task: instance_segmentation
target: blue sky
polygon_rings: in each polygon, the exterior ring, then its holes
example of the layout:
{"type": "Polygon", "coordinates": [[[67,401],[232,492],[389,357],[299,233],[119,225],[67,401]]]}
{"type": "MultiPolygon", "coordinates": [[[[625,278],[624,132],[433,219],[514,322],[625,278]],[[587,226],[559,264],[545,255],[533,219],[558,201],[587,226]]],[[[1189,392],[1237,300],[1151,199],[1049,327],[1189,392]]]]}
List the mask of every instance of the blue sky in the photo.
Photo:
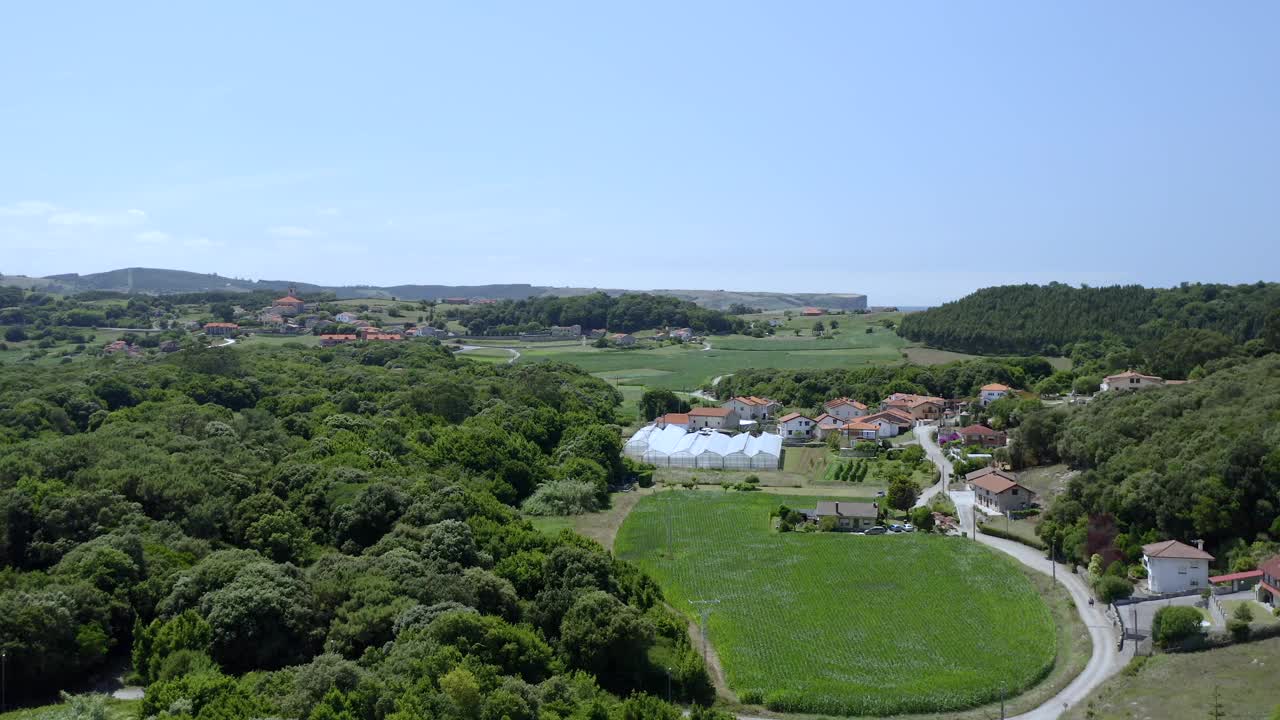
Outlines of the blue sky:
{"type": "Polygon", "coordinates": [[[536,284],[641,288],[676,287],[868,293],[872,303],[931,304],[992,284],[1050,281],[1168,285],[1187,280],[1238,282],[1275,279],[1280,263],[1280,3],[938,2],[353,3],[225,2],[211,3],[22,3],[8,7],[0,31],[0,273],[51,274],[141,265],[335,284],[530,282],[536,284]]]}

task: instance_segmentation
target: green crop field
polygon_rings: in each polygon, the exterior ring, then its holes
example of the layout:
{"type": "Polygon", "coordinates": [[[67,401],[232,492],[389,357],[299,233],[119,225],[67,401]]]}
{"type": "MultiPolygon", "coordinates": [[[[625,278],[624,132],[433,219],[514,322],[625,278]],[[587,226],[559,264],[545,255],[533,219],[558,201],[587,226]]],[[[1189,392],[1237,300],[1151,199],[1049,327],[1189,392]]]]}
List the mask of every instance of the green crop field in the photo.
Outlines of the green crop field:
{"type": "Polygon", "coordinates": [[[946,712],[972,707],[1028,689],[1050,673],[1058,646],[1051,611],[1014,561],[972,542],[956,538],[920,534],[872,536],[835,533],[776,533],[770,529],[769,511],[782,501],[792,507],[812,507],[819,498],[742,493],[668,491],[645,497],[628,516],[614,543],[619,557],[639,563],[659,580],[670,604],[696,617],[689,600],[717,598],[710,617],[710,635],[731,686],[745,703],[765,703],[771,710],[839,715],[883,715],[916,712],[946,712]],[[672,555],[666,554],[670,527],[672,555]]]}

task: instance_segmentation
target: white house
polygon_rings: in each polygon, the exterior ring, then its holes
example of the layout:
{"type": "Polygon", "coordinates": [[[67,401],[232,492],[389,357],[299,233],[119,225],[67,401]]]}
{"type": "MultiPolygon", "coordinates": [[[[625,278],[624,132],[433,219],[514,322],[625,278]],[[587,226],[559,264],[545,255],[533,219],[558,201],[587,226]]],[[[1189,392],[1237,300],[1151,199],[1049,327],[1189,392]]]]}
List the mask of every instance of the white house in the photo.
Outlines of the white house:
{"type": "Polygon", "coordinates": [[[803,440],[812,437],[816,424],[814,420],[799,413],[794,412],[783,416],[778,420],[778,427],[779,433],[783,439],[803,440]]]}
{"type": "Polygon", "coordinates": [[[1181,592],[1209,587],[1208,578],[1208,566],[1215,557],[1202,550],[1202,541],[1197,541],[1197,546],[1191,546],[1173,539],[1143,546],[1143,564],[1147,571],[1150,591],[1157,594],[1181,592]]]}
{"type": "Polygon", "coordinates": [[[723,403],[720,407],[732,409],[743,419],[762,420],[770,417],[783,407],[781,403],[765,398],[753,396],[737,396],[723,403]]]}
{"type": "Polygon", "coordinates": [[[876,437],[883,438],[894,437],[911,429],[914,425],[914,421],[909,414],[895,409],[891,409],[858,418],[860,422],[874,425],[878,428],[876,437]]]}
{"type": "Polygon", "coordinates": [[[736,412],[729,408],[695,407],[687,413],[689,423],[688,430],[696,430],[704,428],[737,430],[739,417],[736,412]]]}
{"type": "Polygon", "coordinates": [[[841,397],[824,403],[824,408],[827,414],[848,422],[854,418],[865,416],[868,411],[867,406],[860,402],[845,397],[841,397]]]}
{"type": "Polygon", "coordinates": [[[335,321],[342,324],[349,324],[353,323],[358,319],[357,315],[350,312],[344,312],[338,313],[335,317],[335,321]]]}
{"type": "Polygon", "coordinates": [[[995,401],[1005,397],[1011,392],[1011,388],[1005,385],[998,383],[991,383],[980,387],[979,400],[982,406],[986,406],[995,401]]]}
{"type": "Polygon", "coordinates": [[[1156,376],[1146,375],[1131,371],[1127,371],[1118,374],[1105,377],[1100,386],[1101,391],[1130,390],[1136,390],[1154,386],[1160,386],[1165,384],[1164,378],[1156,376]]]}

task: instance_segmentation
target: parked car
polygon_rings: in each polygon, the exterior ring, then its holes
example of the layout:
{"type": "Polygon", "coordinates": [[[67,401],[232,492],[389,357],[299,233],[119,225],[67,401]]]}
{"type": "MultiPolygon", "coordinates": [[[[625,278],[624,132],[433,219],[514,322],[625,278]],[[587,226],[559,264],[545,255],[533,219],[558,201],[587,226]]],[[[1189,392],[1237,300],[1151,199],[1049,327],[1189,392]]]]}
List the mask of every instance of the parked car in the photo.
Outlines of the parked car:
{"type": "Polygon", "coordinates": [[[912,524],[908,523],[903,525],[903,532],[913,532],[917,529],[912,524]]]}
{"type": "Polygon", "coordinates": [[[866,535],[877,535],[886,534],[887,532],[886,528],[882,526],[876,526],[874,527],[868,528],[865,532],[866,535]]]}
{"type": "Polygon", "coordinates": [[[897,523],[891,523],[888,528],[889,531],[894,533],[903,532],[903,526],[897,523]]]}
{"type": "Polygon", "coordinates": [[[879,491],[877,491],[876,496],[879,497],[884,497],[887,493],[883,490],[879,491]]]}

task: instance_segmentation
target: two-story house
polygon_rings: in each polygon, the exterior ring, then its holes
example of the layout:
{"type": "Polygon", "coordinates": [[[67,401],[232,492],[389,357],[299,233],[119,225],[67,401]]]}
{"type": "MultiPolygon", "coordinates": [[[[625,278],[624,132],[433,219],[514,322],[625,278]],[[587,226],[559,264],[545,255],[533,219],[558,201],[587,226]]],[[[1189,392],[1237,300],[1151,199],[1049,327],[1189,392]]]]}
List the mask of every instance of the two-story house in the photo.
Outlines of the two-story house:
{"type": "Polygon", "coordinates": [[[797,412],[793,412],[778,418],[778,427],[779,433],[784,440],[806,440],[813,436],[816,424],[814,420],[797,412]]]}
{"type": "Polygon", "coordinates": [[[1148,583],[1150,591],[1157,594],[1174,593],[1209,587],[1208,576],[1209,563],[1215,558],[1203,550],[1203,541],[1197,541],[1197,546],[1191,546],[1173,539],[1149,544],[1143,546],[1143,564],[1148,574],[1148,583]]]}

